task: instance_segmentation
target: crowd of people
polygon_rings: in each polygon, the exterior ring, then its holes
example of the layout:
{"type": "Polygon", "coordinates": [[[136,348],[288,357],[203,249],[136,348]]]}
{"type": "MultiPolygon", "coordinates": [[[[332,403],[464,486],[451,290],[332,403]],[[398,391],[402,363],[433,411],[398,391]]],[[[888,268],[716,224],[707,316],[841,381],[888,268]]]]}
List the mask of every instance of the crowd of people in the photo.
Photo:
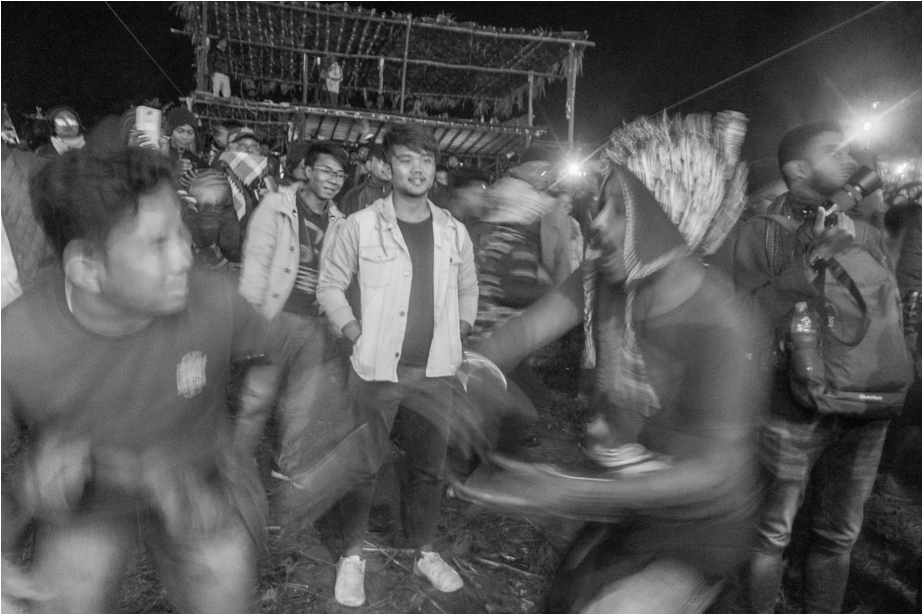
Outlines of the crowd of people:
{"type": "MultiPolygon", "coordinates": [[[[888,492],[917,497],[896,470],[922,414],[918,323],[922,285],[922,203],[886,210],[869,153],[852,149],[839,125],[824,120],[795,127],[780,138],[777,162],[748,164],[740,158],[747,120],[737,112],[640,119],[614,131],[593,174],[578,182],[539,151],[527,150],[498,179],[472,166],[444,165],[433,132],[412,122],[390,126],[381,139],[350,152],[330,141],[288,143],[283,160],[273,164],[256,129],[233,122],[215,122],[206,136],[197,117],[183,106],[166,113],[159,136],[144,132],[134,108],[86,133],[75,110],[62,106],[47,114],[51,139],[34,152],[3,144],[2,406],[3,428],[3,604],[15,612],[116,612],[121,577],[137,543],[147,548],[170,598],[181,612],[256,612],[257,554],[266,546],[267,485],[255,462],[257,449],[272,430],[273,479],[283,493],[272,500],[286,532],[335,510],[343,532],[333,597],[347,607],[365,604],[365,538],[379,472],[396,441],[407,455],[406,526],[416,573],[441,592],[459,591],[465,580],[437,551],[440,508],[449,477],[455,496],[508,513],[549,514],[586,522],[563,555],[542,607],[547,613],[701,612],[730,584],[739,586],[741,609],[766,614],[775,610],[795,516],[810,490],[813,500],[803,586],[804,612],[840,612],[853,548],[888,440],[888,492]],[[546,408],[549,394],[527,358],[562,336],[577,334],[583,340],[581,389],[593,413],[581,444],[586,466],[565,468],[530,463],[536,408],[546,408]],[[450,445],[477,459],[466,476],[445,474],[450,445]],[[500,369],[503,389],[478,396],[474,380],[500,369]]],[[[225,89],[220,42],[213,51],[215,95],[225,89]]],[[[326,80],[335,79],[335,61],[324,65],[326,80]]]]}

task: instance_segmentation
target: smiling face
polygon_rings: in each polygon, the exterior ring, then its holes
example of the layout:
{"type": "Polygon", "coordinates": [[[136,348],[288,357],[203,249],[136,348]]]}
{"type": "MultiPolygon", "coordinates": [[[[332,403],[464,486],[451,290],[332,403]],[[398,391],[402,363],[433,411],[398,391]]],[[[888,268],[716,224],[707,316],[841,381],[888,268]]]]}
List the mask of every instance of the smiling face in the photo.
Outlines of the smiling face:
{"type": "Polygon", "coordinates": [[[180,203],[175,190],[165,181],[152,192],[140,196],[137,215],[128,217],[112,230],[106,240],[104,262],[101,267],[100,286],[102,300],[112,308],[130,317],[152,317],[178,312],[186,306],[189,292],[189,272],[192,262],[190,234],[180,218],[180,203]]]}
{"type": "Polygon", "coordinates": [[[411,197],[425,196],[431,188],[434,182],[436,167],[436,160],[434,154],[427,152],[417,152],[403,145],[395,145],[389,160],[392,174],[391,182],[394,192],[411,197]]]}
{"type": "Polygon", "coordinates": [[[308,181],[306,189],[313,193],[320,201],[327,201],[336,196],[342,188],[345,181],[345,170],[340,162],[332,155],[320,153],[312,167],[306,167],[306,177],[308,181]]]}
{"type": "Polygon", "coordinates": [[[187,124],[185,125],[179,126],[173,130],[170,136],[170,139],[172,146],[180,150],[187,150],[192,148],[195,140],[195,131],[192,126],[187,124]]]}
{"type": "Polygon", "coordinates": [[[812,139],[806,150],[802,160],[807,166],[807,185],[822,195],[827,196],[842,186],[858,167],[857,163],[848,152],[844,136],[837,132],[828,131],[820,133],[812,139]]]}
{"type": "Polygon", "coordinates": [[[626,280],[627,274],[624,259],[624,250],[627,224],[624,195],[621,183],[616,176],[611,176],[603,187],[600,197],[600,211],[592,222],[590,229],[590,240],[593,247],[601,252],[600,263],[600,271],[610,283],[620,283],[626,280]]]}

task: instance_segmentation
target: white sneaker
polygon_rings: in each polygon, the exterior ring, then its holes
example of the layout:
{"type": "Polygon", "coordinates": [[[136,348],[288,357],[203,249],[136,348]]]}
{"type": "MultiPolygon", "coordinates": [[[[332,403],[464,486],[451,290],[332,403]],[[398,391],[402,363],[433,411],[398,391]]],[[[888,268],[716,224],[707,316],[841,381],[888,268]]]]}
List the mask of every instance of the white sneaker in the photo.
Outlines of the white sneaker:
{"type": "Polygon", "coordinates": [[[461,589],[464,585],[463,580],[457,572],[441,558],[439,554],[434,552],[421,552],[420,558],[417,559],[414,565],[414,572],[418,575],[424,577],[429,580],[433,587],[442,592],[453,592],[461,589]]]}
{"type": "Polygon", "coordinates": [[[337,565],[334,593],[336,601],[346,606],[353,607],[361,606],[365,601],[364,581],[365,561],[357,555],[346,557],[341,557],[337,565]]]}

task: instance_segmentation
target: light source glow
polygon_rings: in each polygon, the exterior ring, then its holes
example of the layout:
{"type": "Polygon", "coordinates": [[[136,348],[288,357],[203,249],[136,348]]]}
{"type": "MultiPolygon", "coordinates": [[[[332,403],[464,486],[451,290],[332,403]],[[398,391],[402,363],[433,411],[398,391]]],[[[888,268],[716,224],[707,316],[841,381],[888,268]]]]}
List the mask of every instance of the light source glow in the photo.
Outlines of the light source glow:
{"type": "Polygon", "coordinates": [[[862,131],[866,132],[870,132],[872,130],[873,126],[873,122],[869,121],[865,121],[862,125],[862,131]]]}

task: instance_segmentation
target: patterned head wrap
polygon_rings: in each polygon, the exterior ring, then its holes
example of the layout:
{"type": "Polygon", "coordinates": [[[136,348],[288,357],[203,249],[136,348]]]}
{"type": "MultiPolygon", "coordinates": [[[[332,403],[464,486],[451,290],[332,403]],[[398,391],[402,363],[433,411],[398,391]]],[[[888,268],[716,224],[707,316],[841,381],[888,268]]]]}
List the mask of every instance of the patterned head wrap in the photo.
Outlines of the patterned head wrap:
{"type": "MultiPolygon", "coordinates": [[[[740,113],[722,112],[713,119],[707,115],[655,119],[642,118],[613,132],[609,146],[602,154],[603,181],[619,181],[624,192],[627,228],[624,249],[627,297],[626,325],[621,347],[620,374],[617,393],[618,403],[650,416],[661,407],[649,382],[632,321],[632,308],[639,282],[678,259],[696,253],[707,255],[717,250],[741,214],[745,201],[746,167],[739,159],[747,119],[740,113]]],[[[592,333],[591,298],[595,293],[586,283],[587,333],[592,333]]],[[[595,357],[586,355],[583,364],[595,364],[595,357]]]]}

